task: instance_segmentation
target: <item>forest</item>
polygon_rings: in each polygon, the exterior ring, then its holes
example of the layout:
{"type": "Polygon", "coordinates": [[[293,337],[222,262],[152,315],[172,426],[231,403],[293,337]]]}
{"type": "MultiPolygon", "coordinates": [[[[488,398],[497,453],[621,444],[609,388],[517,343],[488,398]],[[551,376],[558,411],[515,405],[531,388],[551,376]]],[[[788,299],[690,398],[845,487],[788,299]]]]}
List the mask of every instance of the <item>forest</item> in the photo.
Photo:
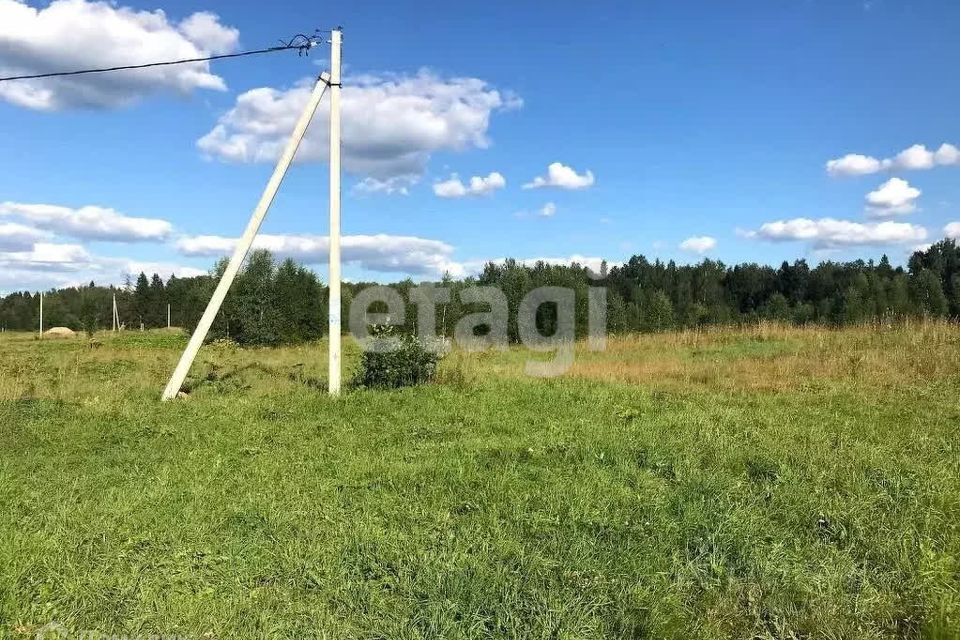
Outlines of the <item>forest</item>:
{"type": "MultiPolygon", "coordinates": [[[[737,325],[765,319],[795,325],[818,324],[835,326],[920,317],[935,318],[960,318],[960,252],[954,240],[944,240],[912,255],[905,266],[892,266],[886,254],[878,261],[822,262],[812,267],[801,259],[775,267],[753,263],[730,265],[707,259],[691,266],[633,256],[626,262],[594,273],[582,265],[526,264],[513,260],[487,264],[481,274],[463,279],[444,278],[434,284],[451,288],[451,302],[437,305],[437,331],[450,336],[459,317],[481,309],[459,303],[458,291],[474,285],[495,286],[506,294],[510,310],[509,338],[517,341],[516,310],[525,293],[542,286],[563,286],[576,290],[576,325],[578,336],[587,333],[587,288],[607,287],[607,327],[611,333],[652,332],[712,325],[737,325]]],[[[212,337],[229,338],[241,344],[280,345],[310,341],[322,337],[327,328],[327,289],[313,271],[289,259],[280,261],[264,250],[251,253],[216,321],[212,337]]],[[[226,264],[221,260],[208,275],[193,278],[140,274],[119,287],[90,285],[44,292],[44,326],[62,326],[89,332],[111,328],[112,297],[116,296],[120,318],[126,330],[167,327],[169,305],[171,326],[193,330],[226,264]]],[[[38,329],[38,292],[14,292],[0,299],[0,327],[6,331],[29,331],[38,329]]],[[[344,283],[343,318],[356,292],[374,283],[344,283]]],[[[408,290],[418,285],[410,279],[390,284],[409,302],[408,290]]],[[[417,315],[411,302],[404,329],[414,333],[417,315]]]]}

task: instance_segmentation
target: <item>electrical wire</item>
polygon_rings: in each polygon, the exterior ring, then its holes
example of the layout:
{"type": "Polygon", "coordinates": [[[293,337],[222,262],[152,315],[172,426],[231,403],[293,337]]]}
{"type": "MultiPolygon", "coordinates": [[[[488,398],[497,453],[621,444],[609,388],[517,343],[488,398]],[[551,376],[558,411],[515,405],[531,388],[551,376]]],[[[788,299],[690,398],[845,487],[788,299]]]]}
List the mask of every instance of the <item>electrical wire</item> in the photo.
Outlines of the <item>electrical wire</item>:
{"type": "Polygon", "coordinates": [[[141,64],[58,72],[4,77],[0,77],[0,82],[73,76],[150,68],[211,61],[243,57],[297,49],[300,56],[309,55],[309,50],[317,44],[316,40],[302,34],[298,34],[288,41],[281,40],[281,45],[262,49],[215,55],[203,57],[141,64]]]}

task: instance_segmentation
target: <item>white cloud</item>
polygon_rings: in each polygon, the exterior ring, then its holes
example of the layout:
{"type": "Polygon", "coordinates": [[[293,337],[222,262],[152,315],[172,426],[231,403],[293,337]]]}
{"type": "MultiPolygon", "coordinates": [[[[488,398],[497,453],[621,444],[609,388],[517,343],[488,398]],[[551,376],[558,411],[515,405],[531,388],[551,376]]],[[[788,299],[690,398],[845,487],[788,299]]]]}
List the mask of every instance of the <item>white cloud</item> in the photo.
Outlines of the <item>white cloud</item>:
{"type": "Polygon", "coordinates": [[[0,252],[9,252],[30,251],[36,243],[48,238],[49,234],[43,232],[28,226],[14,223],[0,223],[0,252]]]}
{"type": "Polygon", "coordinates": [[[0,216],[14,216],[28,222],[38,228],[79,239],[122,242],[161,241],[169,237],[173,229],[170,222],[159,219],[129,217],[112,209],[95,206],[85,206],[77,209],[61,206],[45,204],[29,204],[3,201],[0,205],[0,216]]]}
{"type": "Polygon", "coordinates": [[[947,238],[956,240],[960,240],[960,222],[950,222],[943,229],[944,233],[947,238]]]}
{"type": "Polygon", "coordinates": [[[0,295],[15,291],[31,291],[44,290],[53,287],[65,286],[70,280],[64,278],[52,277],[47,273],[24,270],[16,270],[6,267],[0,271],[0,295]]]}
{"type": "Polygon", "coordinates": [[[882,162],[876,158],[859,154],[849,154],[838,159],[834,159],[827,162],[826,167],[829,174],[834,176],[849,175],[864,175],[876,173],[882,170],[882,162]]]}
{"type": "Polygon", "coordinates": [[[46,242],[36,242],[30,250],[16,251],[0,251],[0,290],[18,290],[37,287],[60,287],[93,281],[102,284],[121,284],[127,275],[136,275],[142,271],[149,274],[158,273],[165,277],[173,274],[179,277],[190,277],[206,273],[203,269],[166,262],[145,262],[130,258],[92,255],[83,245],[46,242]]]}
{"type": "Polygon", "coordinates": [[[574,169],[559,162],[549,164],[546,176],[537,176],[530,182],[523,185],[523,189],[529,189],[547,187],[554,187],[573,190],[587,188],[595,184],[595,177],[589,169],[582,175],[578,174],[574,169]]]}
{"type": "MultiPolygon", "coordinates": [[[[439,151],[457,151],[489,147],[488,129],[493,112],[519,108],[523,103],[513,95],[496,90],[477,78],[444,78],[423,69],[417,75],[363,75],[346,79],[342,94],[343,165],[347,172],[382,180],[401,177],[412,179],[421,176],[431,155],[439,151]]],[[[250,90],[238,96],[234,107],[220,118],[214,128],[197,142],[199,149],[209,157],[232,162],[274,162],[287,141],[312,89],[312,81],[306,81],[286,91],[265,87],[250,90]]],[[[329,102],[324,100],[298,154],[298,160],[312,161],[325,160],[328,153],[329,129],[322,125],[329,112],[329,102]]]]}
{"type": "Polygon", "coordinates": [[[924,145],[915,144],[899,153],[891,162],[890,166],[901,169],[910,170],[925,170],[935,167],[935,154],[927,149],[924,145]]]}
{"type": "Polygon", "coordinates": [[[542,217],[551,217],[555,215],[557,211],[557,206],[552,202],[547,202],[542,208],[537,211],[538,215],[542,217]]]}
{"type": "Polygon", "coordinates": [[[433,185],[433,191],[438,197],[449,198],[459,198],[468,195],[468,187],[454,174],[451,178],[445,181],[438,182],[433,185]]]}
{"type": "Polygon", "coordinates": [[[884,183],[875,190],[867,194],[865,198],[868,206],[867,211],[869,215],[876,217],[885,217],[900,214],[906,214],[913,213],[917,208],[916,201],[920,196],[922,192],[909,184],[906,180],[894,177],[884,183]]]}
{"type": "MultiPolygon", "coordinates": [[[[0,75],[24,75],[89,68],[142,64],[156,61],[193,58],[233,51],[238,43],[238,30],[222,25],[214,14],[204,12],[191,15],[179,23],[171,22],[162,10],[142,11],[109,3],[84,0],[57,0],[42,8],[34,8],[19,0],[0,0],[0,75]]],[[[0,99],[30,109],[50,111],[73,107],[115,107],[128,104],[148,94],[162,92],[186,94],[196,89],[226,90],[223,79],[210,72],[209,62],[109,73],[0,83],[0,99]]]]}
{"type": "MultiPolygon", "coordinates": [[[[200,236],[188,236],[178,239],[175,246],[179,252],[186,256],[221,256],[230,253],[235,246],[238,239],[212,235],[202,235],[200,236]]],[[[265,234],[257,235],[257,240],[262,243],[265,234]]],[[[265,248],[260,245],[255,248],[265,248]]]]}
{"type": "Polygon", "coordinates": [[[830,218],[813,219],[802,218],[764,223],[757,231],[748,232],[746,236],[769,241],[810,241],[818,250],[857,245],[880,245],[918,243],[926,239],[927,234],[926,229],[917,225],[890,221],[875,223],[861,223],[830,218]]]}
{"type": "Polygon", "coordinates": [[[934,158],[937,165],[956,165],[960,164],[960,149],[953,145],[945,143],[935,152],[934,158]]]}
{"type": "MultiPolygon", "coordinates": [[[[444,242],[416,237],[379,234],[343,236],[341,240],[342,259],[344,263],[356,265],[369,271],[390,272],[438,276],[448,271],[455,277],[463,274],[463,267],[452,260],[453,247],[444,242]]],[[[329,240],[327,236],[304,235],[276,235],[264,234],[256,237],[254,249],[267,249],[280,258],[290,257],[308,264],[319,264],[327,261],[329,253],[329,240]]],[[[185,256],[222,256],[232,252],[237,239],[218,236],[182,237],[176,244],[178,251],[185,256]]]]}
{"type": "Polygon", "coordinates": [[[553,202],[549,201],[542,206],[531,210],[525,209],[519,210],[514,213],[514,216],[518,218],[538,217],[545,218],[551,218],[557,213],[558,209],[557,205],[553,202]]]}
{"type": "Polygon", "coordinates": [[[472,194],[486,195],[496,190],[506,187],[506,181],[503,175],[497,172],[492,172],[485,177],[471,176],[469,188],[472,194]]]}
{"type": "Polygon", "coordinates": [[[420,180],[418,176],[411,176],[404,175],[389,178],[382,180],[371,177],[366,177],[354,186],[354,191],[360,193],[394,195],[392,194],[409,195],[409,189],[420,180]]]}
{"type": "Polygon", "coordinates": [[[471,177],[468,184],[464,184],[455,173],[448,180],[435,183],[432,188],[436,196],[446,198],[459,198],[467,196],[488,195],[506,186],[506,181],[503,175],[498,172],[492,172],[485,177],[479,176],[471,177]]]}
{"type": "Polygon", "coordinates": [[[928,149],[924,145],[916,144],[900,152],[891,158],[881,159],[860,154],[849,154],[840,158],[831,160],[826,163],[827,172],[833,176],[854,176],[872,174],[887,170],[925,170],[940,166],[956,165],[960,163],[960,149],[951,144],[944,143],[935,152],[928,149]]]}
{"type": "Polygon", "coordinates": [[[16,268],[37,271],[73,271],[89,265],[93,258],[82,245],[38,242],[30,250],[13,252],[0,253],[0,264],[6,268],[16,268]]]}
{"type": "Polygon", "coordinates": [[[681,250],[702,255],[708,252],[716,247],[717,243],[715,238],[708,236],[696,236],[685,239],[679,246],[681,250]]]}
{"type": "Polygon", "coordinates": [[[225,27],[220,24],[218,15],[206,11],[194,13],[179,24],[179,29],[191,42],[202,46],[204,50],[213,55],[220,55],[232,52],[236,49],[239,39],[239,32],[236,28],[225,27]]]}
{"type": "Polygon", "coordinates": [[[209,274],[209,270],[162,261],[142,261],[131,259],[99,259],[107,264],[114,265],[116,273],[124,275],[128,274],[135,275],[140,273],[151,274],[157,274],[166,279],[172,274],[181,279],[209,274]]]}

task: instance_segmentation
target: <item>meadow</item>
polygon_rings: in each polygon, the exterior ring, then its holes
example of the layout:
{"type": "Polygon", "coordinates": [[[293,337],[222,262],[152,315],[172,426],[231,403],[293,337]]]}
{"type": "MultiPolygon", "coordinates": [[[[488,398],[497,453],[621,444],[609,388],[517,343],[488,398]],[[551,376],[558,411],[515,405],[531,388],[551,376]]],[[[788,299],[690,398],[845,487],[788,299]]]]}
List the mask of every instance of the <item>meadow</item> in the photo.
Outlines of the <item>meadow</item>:
{"type": "Polygon", "coordinates": [[[522,374],[525,360],[545,357],[520,350],[448,355],[436,384],[394,391],[351,390],[335,400],[325,396],[326,344],[273,349],[240,349],[225,343],[206,346],[188,381],[188,398],[160,404],[159,394],[186,340],[175,332],[131,332],[48,342],[26,334],[0,333],[0,634],[31,638],[52,620],[73,632],[200,638],[496,638],[857,639],[960,638],[960,327],[944,322],[834,329],[765,326],[612,338],[603,353],[579,348],[573,369],[559,379],[533,379],[522,374]]]}

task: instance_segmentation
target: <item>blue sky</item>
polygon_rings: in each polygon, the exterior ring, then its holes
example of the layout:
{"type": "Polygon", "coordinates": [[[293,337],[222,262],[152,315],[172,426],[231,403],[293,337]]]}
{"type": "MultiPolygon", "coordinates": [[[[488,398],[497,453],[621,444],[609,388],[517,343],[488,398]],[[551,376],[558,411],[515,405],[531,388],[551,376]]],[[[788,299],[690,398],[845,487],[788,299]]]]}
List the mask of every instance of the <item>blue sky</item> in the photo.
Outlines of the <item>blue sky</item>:
{"type": "MultiPolygon", "coordinates": [[[[709,257],[728,262],[869,258],[886,253],[899,263],[917,246],[959,233],[960,176],[957,66],[960,62],[960,4],[943,0],[803,0],[507,3],[391,2],[341,3],[305,16],[303,3],[126,1],[105,5],[78,0],[0,0],[0,76],[260,47],[314,28],[345,27],[344,152],[349,171],[344,182],[345,276],[352,279],[436,278],[442,270],[468,274],[485,260],[507,257],[622,261],[635,253],[687,262],[709,257]],[[561,165],[545,187],[523,188],[555,163],[561,165]],[[499,177],[471,195],[468,181],[494,174],[499,177]]],[[[0,85],[0,290],[43,287],[87,280],[118,282],[125,271],[150,267],[187,274],[207,269],[242,231],[306,93],[301,84],[324,69],[329,52],[322,46],[305,59],[285,52],[174,72],[0,85]]],[[[326,112],[322,112],[263,227],[265,245],[315,264],[322,274],[327,226],[326,112]]]]}

